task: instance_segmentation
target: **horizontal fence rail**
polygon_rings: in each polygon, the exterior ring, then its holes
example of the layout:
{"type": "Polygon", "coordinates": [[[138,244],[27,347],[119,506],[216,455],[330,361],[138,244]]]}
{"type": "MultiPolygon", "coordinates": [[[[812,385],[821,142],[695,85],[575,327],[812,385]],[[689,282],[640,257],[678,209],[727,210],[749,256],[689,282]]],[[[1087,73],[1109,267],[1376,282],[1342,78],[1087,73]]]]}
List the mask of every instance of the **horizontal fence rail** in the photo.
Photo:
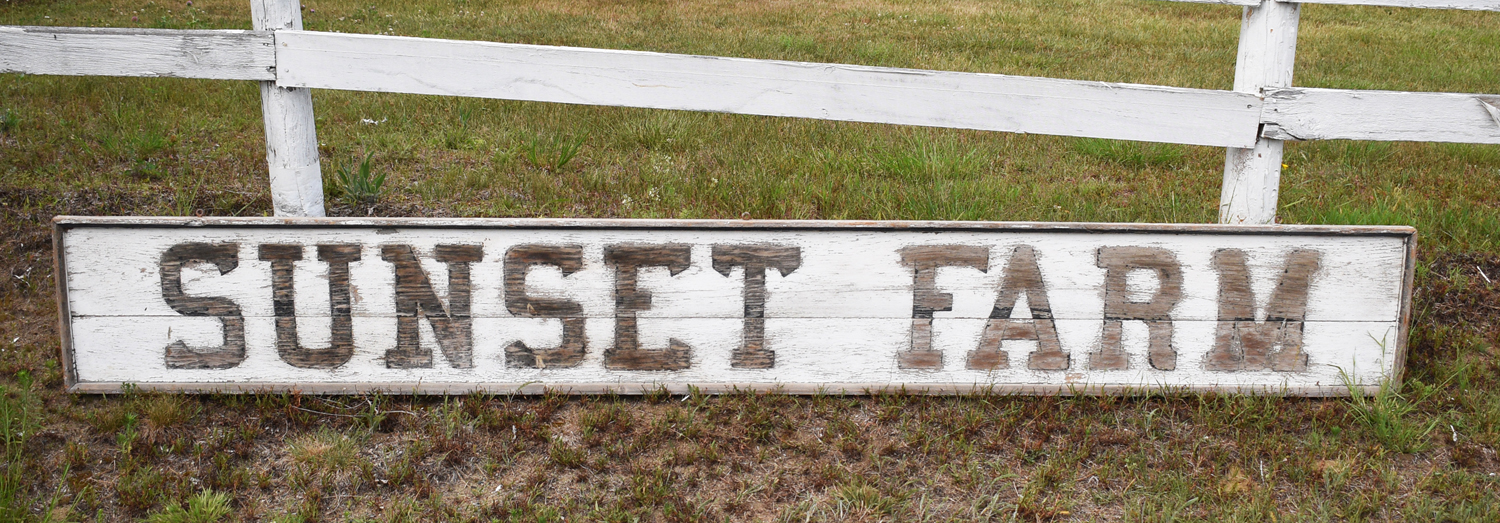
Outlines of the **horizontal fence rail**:
{"type": "Polygon", "coordinates": [[[93,75],[139,77],[168,77],[227,80],[255,80],[274,81],[277,75],[272,32],[225,30],[162,30],[144,29],[0,26],[0,72],[58,75],[93,75]]]}
{"type": "MultiPolygon", "coordinates": [[[[1298,3],[1332,4],[1337,5],[1360,5],[1388,7],[1471,10],[1500,11],[1500,1],[1494,0],[1304,0],[1298,3]]],[[[1288,3],[1281,0],[1275,0],[1279,2],[1288,3]]]]}
{"type": "Polygon", "coordinates": [[[1285,140],[1353,139],[1358,140],[1451,142],[1500,144],[1500,96],[1464,94],[1298,88],[1274,88],[1264,90],[1265,104],[1261,120],[1265,123],[1263,134],[1266,138],[1285,140]]]}
{"type": "MultiPolygon", "coordinates": [[[[1500,11],[1500,0],[1301,0],[1297,1],[1273,0],[1279,3],[1308,4],[1359,5],[1389,7],[1470,10],[1500,11]]],[[[1230,5],[1252,7],[1261,5],[1261,0],[1169,0],[1179,2],[1230,5]]]]}
{"type": "Polygon", "coordinates": [[[277,31],[277,63],[279,86],[407,93],[699,111],[1151,141],[1216,146],[1248,146],[1254,143],[1261,102],[1257,96],[1235,92],[1044,78],[579,48],[298,31],[277,31]]]}
{"type": "Polygon", "coordinates": [[[261,81],[274,203],[279,215],[322,215],[321,178],[308,88],[404,93],[730,113],[1175,143],[1228,147],[1220,220],[1225,223],[1272,223],[1275,219],[1282,141],[1332,139],[1500,143],[1500,95],[1301,88],[1290,87],[1300,3],[1318,3],[1500,11],[1500,0],[1175,0],[1244,6],[1234,91],[971,73],[614,50],[303,31],[296,0],[250,0],[258,31],[31,27],[0,26],[0,73],[166,77],[261,81]]]}
{"type": "Polygon", "coordinates": [[[1265,88],[1260,96],[1229,91],[1018,76],[612,50],[305,31],[182,31],[98,28],[0,27],[0,71],[33,74],[133,76],[275,81],[278,86],[471,97],[776,116],[1251,148],[1259,125],[1262,137],[1280,140],[1356,139],[1360,140],[1500,143],[1500,95],[1301,88],[1265,88]]]}

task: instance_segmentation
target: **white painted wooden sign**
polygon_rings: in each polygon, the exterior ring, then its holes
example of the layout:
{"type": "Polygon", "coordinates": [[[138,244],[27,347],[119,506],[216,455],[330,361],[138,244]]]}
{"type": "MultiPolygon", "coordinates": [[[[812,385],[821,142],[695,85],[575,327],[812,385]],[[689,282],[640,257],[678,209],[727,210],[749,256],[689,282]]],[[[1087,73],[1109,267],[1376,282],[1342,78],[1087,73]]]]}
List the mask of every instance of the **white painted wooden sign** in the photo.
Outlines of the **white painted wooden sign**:
{"type": "Polygon", "coordinates": [[[745,389],[845,393],[901,388],[924,392],[1129,393],[1169,389],[1311,395],[1347,395],[1350,386],[1371,389],[1401,373],[1416,232],[1406,227],[1245,226],[1030,223],[408,219],[137,218],[57,218],[58,279],[67,379],[72,392],[118,392],[128,383],[147,390],[458,393],[475,390],[534,393],[549,389],[579,393],[745,389]]]}

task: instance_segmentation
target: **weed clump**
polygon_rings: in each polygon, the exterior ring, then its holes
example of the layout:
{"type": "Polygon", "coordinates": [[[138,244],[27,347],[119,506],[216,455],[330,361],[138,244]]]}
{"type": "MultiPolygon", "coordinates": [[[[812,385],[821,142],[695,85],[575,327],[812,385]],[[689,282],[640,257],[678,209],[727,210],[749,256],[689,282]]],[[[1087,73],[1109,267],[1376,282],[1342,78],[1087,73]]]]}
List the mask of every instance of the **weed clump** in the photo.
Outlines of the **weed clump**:
{"type": "Polygon", "coordinates": [[[340,166],[336,171],[331,186],[334,196],[353,206],[374,206],[384,194],[387,173],[373,174],[371,163],[373,156],[373,152],[367,154],[359,163],[357,167],[351,170],[348,165],[340,166]]]}
{"type": "Polygon", "coordinates": [[[555,135],[546,139],[541,136],[531,137],[522,147],[526,159],[533,166],[553,172],[558,172],[574,159],[580,151],[587,137],[582,136],[555,135]]]}
{"type": "Polygon", "coordinates": [[[19,386],[14,388],[0,385],[0,440],[3,440],[5,456],[5,469],[0,475],[0,521],[21,521],[28,513],[24,475],[26,471],[24,448],[28,440],[40,427],[36,411],[39,406],[31,391],[32,379],[29,373],[22,371],[16,375],[19,386]]]}
{"type": "Polygon", "coordinates": [[[1420,399],[1413,401],[1399,393],[1392,384],[1386,383],[1372,396],[1366,396],[1362,390],[1351,385],[1350,390],[1354,416],[1367,427],[1378,442],[1388,449],[1402,453],[1411,453],[1424,450],[1429,447],[1428,437],[1435,428],[1440,419],[1431,417],[1426,423],[1411,420],[1407,417],[1416,412],[1420,399]]]}
{"type": "Polygon", "coordinates": [[[174,504],[161,511],[151,515],[146,518],[147,523],[210,523],[220,521],[230,514],[230,499],[227,494],[217,493],[210,490],[205,490],[189,498],[186,504],[186,508],[180,505],[174,504]]]}
{"type": "Polygon", "coordinates": [[[10,133],[19,127],[19,117],[13,112],[7,109],[0,116],[0,133],[6,134],[10,133]]]}

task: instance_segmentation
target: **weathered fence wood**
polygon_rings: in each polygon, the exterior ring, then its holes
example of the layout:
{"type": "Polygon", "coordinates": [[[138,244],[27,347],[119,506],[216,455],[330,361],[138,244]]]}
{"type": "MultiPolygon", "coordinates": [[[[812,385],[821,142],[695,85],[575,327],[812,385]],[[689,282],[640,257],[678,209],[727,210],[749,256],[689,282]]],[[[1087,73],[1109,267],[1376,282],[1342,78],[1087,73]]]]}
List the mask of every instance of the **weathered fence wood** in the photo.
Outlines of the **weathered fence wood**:
{"type": "Polygon", "coordinates": [[[658,53],[334,33],[278,31],[277,36],[278,86],[479,97],[796,117],[1225,146],[1249,146],[1254,143],[1260,102],[1256,96],[1222,91],[1000,75],[684,55],[658,53]]]}
{"type": "Polygon", "coordinates": [[[1246,6],[1255,6],[1260,5],[1261,0],[1168,0],[1172,1],[1190,3],[1202,3],[1227,5],[1246,6]]]}
{"type": "Polygon", "coordinates": [[[1337,139],[1482,143],[1500,143],[1500,96],[1492,95],[1300,88],[1270,88],[1265,91],[1264,125],[1263,136],[1279,140],[1304,140],[1337,139]]]}
{"type": "MultiPolygon", "coordinates": [[[[1234,85],[1235,91],[1259,95],[1264,87],[1290,86],[1292,80],[1299,15],[1299,5],[1278,3],[1272,0],[1264,0],[1259,7],[1246,7],[1243,13],[1234,85]]],[[[1282,141],[1261,137],[1251,148],[1230,147],[1226,153],[1224,181],[1221,188],[1220,223],[1233,224],[1268,224],[1275,223],[1283,147],[1282,141]]]]}
{"type": "MultiPolygon", "coordinates": [[[[1500,10],[1500,0],[1300,0],[1296,1],[1286,0],[1274,0],[1281,3],[1308,4],[1368,5],[1373,6],[1471,10],[1486,10],[1493,11],[1500,10]]],[[[1261,0],[1169,0],[1179,2],[1220,4],[1244,6],[1257,6],[1261,4],[1261,0]]]]}
{"type": "Polygon", "coordinates": [[[1276,0],[1285,3],[1300,3],[1377,6],[1440,9],[1475,10],[1500,11],[1500,1],[1494,0],[1302,0],[1298,2],[1286,2],[1286,0],[1276,0]]]}
{"type": "Polygon", "coordinates": [[[654,387],[848,392],[896,387],[933,392],[1089,393],[1178,389],[1318,395],[1346,395],[1351,387],[1370,390],[1400,373],[1409,299],[1413,230],[1403,227],[1240,226],[950,222],[753,222],[749,221],[63,218],[56,220],[70,387],[77,392],[117,392],[127,382],[145,389],[442,392],[537,392],[536,384],[578,392],[640,392],[654,387]]]}
{"type": "MultiPolygon", "coordinates": [[[[260,84],[267,150],[267,159],[274,211],[277,216],[324,216],[322,176],[310,90],[280,86],[274,81],[267,81],[260,84]]],[[[296,0],[251,0],[254,29],[279,33],[290,30],[301,30],[300,3],[296,0]]]]}
{"type": "Polygon", "coordinates": [[[275,80],[275,60],[272,38],[269,32],[222,30],[182,30],[12,26],[0,28],[0,73],[167,77],[233,80],[275,80]]]}

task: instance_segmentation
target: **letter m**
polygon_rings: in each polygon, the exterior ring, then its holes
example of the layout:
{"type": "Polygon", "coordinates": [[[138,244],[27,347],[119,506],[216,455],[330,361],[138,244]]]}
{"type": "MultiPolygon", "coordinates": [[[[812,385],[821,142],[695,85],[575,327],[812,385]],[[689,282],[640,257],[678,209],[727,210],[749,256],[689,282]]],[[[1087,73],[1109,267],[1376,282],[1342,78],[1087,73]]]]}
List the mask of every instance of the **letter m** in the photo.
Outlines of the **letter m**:
{"type": "Polygon", "coordinates": [[[1319,251],[1298,249],[1288,253],[1285,266],[1265,308],[1265,319],[1257,322],[1255,308],[1256,300],[1244,251],[1237,249],[1222,249],[1215,252],[1213,262],[1219,276],[1218,322],[1214,347],[1205,358],[1205,369],[1224,372],[1268,370],[1283,372],[1300,372],[1306,370],[1308,357],[1302,348],[1303,329],[1311,277],[1320,267],[1319,251]]]}

